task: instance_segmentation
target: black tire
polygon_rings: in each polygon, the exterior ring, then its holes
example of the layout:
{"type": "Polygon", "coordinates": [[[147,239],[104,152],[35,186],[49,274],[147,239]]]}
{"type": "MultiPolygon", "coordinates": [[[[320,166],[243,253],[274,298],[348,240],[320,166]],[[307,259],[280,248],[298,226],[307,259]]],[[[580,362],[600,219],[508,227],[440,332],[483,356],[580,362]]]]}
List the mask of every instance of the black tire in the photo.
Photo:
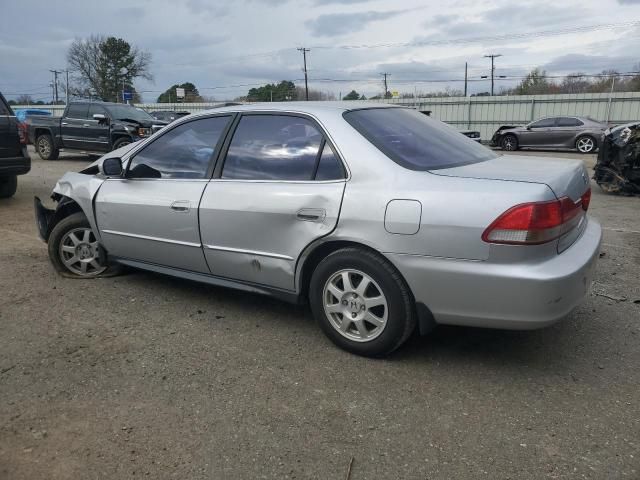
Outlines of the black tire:
{"type": "MultiPolygon", "coordinates": [[[[105,260],[102,249],[92,248],[95,259],[100,266],[99,270],[95,269],[90,265],[86,268],[93,269],[85,274],[77,273],[78,268],[73,268],[68,266],[64,263],[61,243],[66,240],[67,234],[74,231],[91,229],[89,222],[82,212],[77,212],[63,219],[55,225],[49,237],[48,244],[48,253],[51,261],[54,267],[61,275],[73,278],[94,278],[114,275],[120,272],[121,268],[117,265],[105,265],[105,260]]],[[[91,233],[90,241],[97,243],[95,236],[91,233]]],[[[76,255],[76,253],[70,255],[76,255]]]]}
{"type": "Polygon", "coordinates": [[[16,193],[17,189],[17,175],[12,176],[0,177],[0,198],[7,198],[11,197],[16,193]]]}
{"type": "MultiPolygon", "coordinates": [[[[309,301],[314,317],[323,331],[334,344],[350,352],[360,355],[372,357],[382,357],[388,355],[402,345],[414,330],[417,322],[414,300],[407,285],[396,269],[385,259],[379,255],[360,248],[343,248],[332,253],[322,260],[313,272],[309,288],[309,301]],[[346,269],[362,272],[372,280],[374,290],[378,290],[386,298],[387,304],[384,308],[388,308],[386,322],[380,333],[372,340],[358,341],[349,339],[335,326],[325,311],[325,287],[330,281],[346,269]]],[[[338,300],[342,305],[346,305],[343,300],[338,300]]],[[[349,318],[347,323],[353,322],[349,318]]]]}
{"type": "Polygon", "coordinates": [[[113,150],[115,150],[121,147],[132,143],[132,139],[125,137],[121,137],[114,142],[112,151],[113,150]]]}
{"type": "Polygon", "coordinates": [[[593,137],[589,135],[582,135],[576,139],[575,147],[578,152],[584,154],[589,154],[594,153],[597,148],[597,140],[593,137]],[[589,148],[585,148],[586,145],[589,148]]]}
{"type": "Polygon", "coordinates": [[[507,134],[502,138],[501,142],[501,146],[502,150],[509,151],[514,151],[518,150],[519,146],[518,144],[518,140],[516,136],[512,134],[507,134]]]}
{"type": "Polygon", "coordinates": [[[51,135],[47,134],[42,135],[38,136],[35,143],[35,147],[40,157],[44,160],[54,160],[58,159],[59,155],[59,149],[55,145],[51,135]]]}

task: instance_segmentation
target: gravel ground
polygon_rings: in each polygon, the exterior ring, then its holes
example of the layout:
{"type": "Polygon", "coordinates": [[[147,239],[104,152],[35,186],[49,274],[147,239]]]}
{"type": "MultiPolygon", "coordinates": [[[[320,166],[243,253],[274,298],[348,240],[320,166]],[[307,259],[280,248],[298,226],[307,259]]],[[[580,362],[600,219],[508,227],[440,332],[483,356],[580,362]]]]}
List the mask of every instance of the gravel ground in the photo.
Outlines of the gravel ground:
{"type": "MultiPolygon", "coordinates": [[[[640,198],[606,196],[594,185],[591,212],[605,227],[604,247],[591,294],[573,314],[553,327],[532,333],[441,327],[425,338],[416,337],[388,360],[369,360],[340,351],[325,339],[306,310],[263,297],[141,272],[111,278],[82,281],[58,277],[47,260],[46,245],[37,239],[32,210],[33,194],[47,198],[57,178],[65,171],[82,169],[88,158],[68,155],[56,162],[44,162],[34,155],[32,173],[20,178],[17,197],[0,203],[0,479],[197,478],[345,478],[352,458],[351,479],[439,479],[640,478],[640,198]]],[[[578,157],[593,165],[593,156],[542,153],[546,156],[578,157]]]]}

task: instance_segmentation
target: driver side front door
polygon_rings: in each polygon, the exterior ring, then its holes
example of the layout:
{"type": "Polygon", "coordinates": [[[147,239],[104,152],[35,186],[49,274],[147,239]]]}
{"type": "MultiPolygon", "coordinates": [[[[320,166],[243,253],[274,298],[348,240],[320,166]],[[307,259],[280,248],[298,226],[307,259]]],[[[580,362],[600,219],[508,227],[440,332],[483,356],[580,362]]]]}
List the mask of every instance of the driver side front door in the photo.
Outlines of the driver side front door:
{"type": "Polygon", "coordinates": [[[228,114],[219,116],[195,119],[170,129],[133,155],[123,178],[109,179],[104,182],[96,197],[96,219],[103,243],[110,256],[202,273],[210,273],[202,249],[198,218],[198,208],[203,193],[211,174],[216,155],[232,117],[228,114]]]}

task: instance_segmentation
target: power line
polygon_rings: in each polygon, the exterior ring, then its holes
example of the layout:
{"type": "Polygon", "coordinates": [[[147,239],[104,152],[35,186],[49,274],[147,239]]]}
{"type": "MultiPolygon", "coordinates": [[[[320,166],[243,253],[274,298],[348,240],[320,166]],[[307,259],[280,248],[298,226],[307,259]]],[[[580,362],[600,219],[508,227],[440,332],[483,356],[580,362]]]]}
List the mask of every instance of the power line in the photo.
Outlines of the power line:
{"type": "Polygon", "coordinates": [[[521,39],[526,38],[565,35],[568,34],[602,30],[618,29],[626,27],[633,27],[640,26],[640,21],[629,22],[591,25],[561,29],[530,32],[515,33],[491,36],[468,37],[455,39],[435,40],[429,40],[406,42],[350,45],[317,45],[311,47],[317,49],[357,49],[390,48],[420,46],[433,46],[464,43],[475,43],[483,41],[521,39]]]}

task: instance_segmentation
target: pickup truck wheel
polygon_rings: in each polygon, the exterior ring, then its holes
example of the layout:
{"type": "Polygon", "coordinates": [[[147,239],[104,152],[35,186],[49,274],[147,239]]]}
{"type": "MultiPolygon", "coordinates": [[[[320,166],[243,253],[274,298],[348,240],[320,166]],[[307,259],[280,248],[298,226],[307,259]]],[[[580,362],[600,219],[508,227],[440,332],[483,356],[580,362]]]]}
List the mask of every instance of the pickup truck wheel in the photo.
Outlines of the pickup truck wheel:
{"type": "Polygon", "coordinates": [[[0,177],[0,198],[8,198],[13,196],[17,190],[17,175],[12,176],[0,177]]]}
{"type": "Polygon", "coordinates": [[[115,150],[124,146],[132,143],[131,139],[124,137],[115,141],[113,145],[113,150],[115,150]]]}
{"type": "Polygon", "coordinates": [[[374,253],[358,248],[344,248],[332,253],[322,260],[313,272],[309,288],[309,301],[314,316],[324,333],[338,346],[355,354],[374,357],[381,357],[389,354],[402,345],[414,330],[417,322],[414,304],[409,288],[395,268],[384,258],[374,253]]]}
{"type": "Polygon", "coordinates": [[[39,135],[36,141],[36,148],[40,157],[44,160],[54,160],[58,159],[59,154],[59,150],[55,146],[52,138],[49,134],[39,135]]]}
{"type": "Polygon", "coordinates": [[[50,259],[55,269],[62,275],[78,278],[93,278],[104,274],[113,268],[106,264],[97,240],[86,217],[82,212],[77,212],[63,219],[53,229],[48,240],[48,251],[50,259]]]}

